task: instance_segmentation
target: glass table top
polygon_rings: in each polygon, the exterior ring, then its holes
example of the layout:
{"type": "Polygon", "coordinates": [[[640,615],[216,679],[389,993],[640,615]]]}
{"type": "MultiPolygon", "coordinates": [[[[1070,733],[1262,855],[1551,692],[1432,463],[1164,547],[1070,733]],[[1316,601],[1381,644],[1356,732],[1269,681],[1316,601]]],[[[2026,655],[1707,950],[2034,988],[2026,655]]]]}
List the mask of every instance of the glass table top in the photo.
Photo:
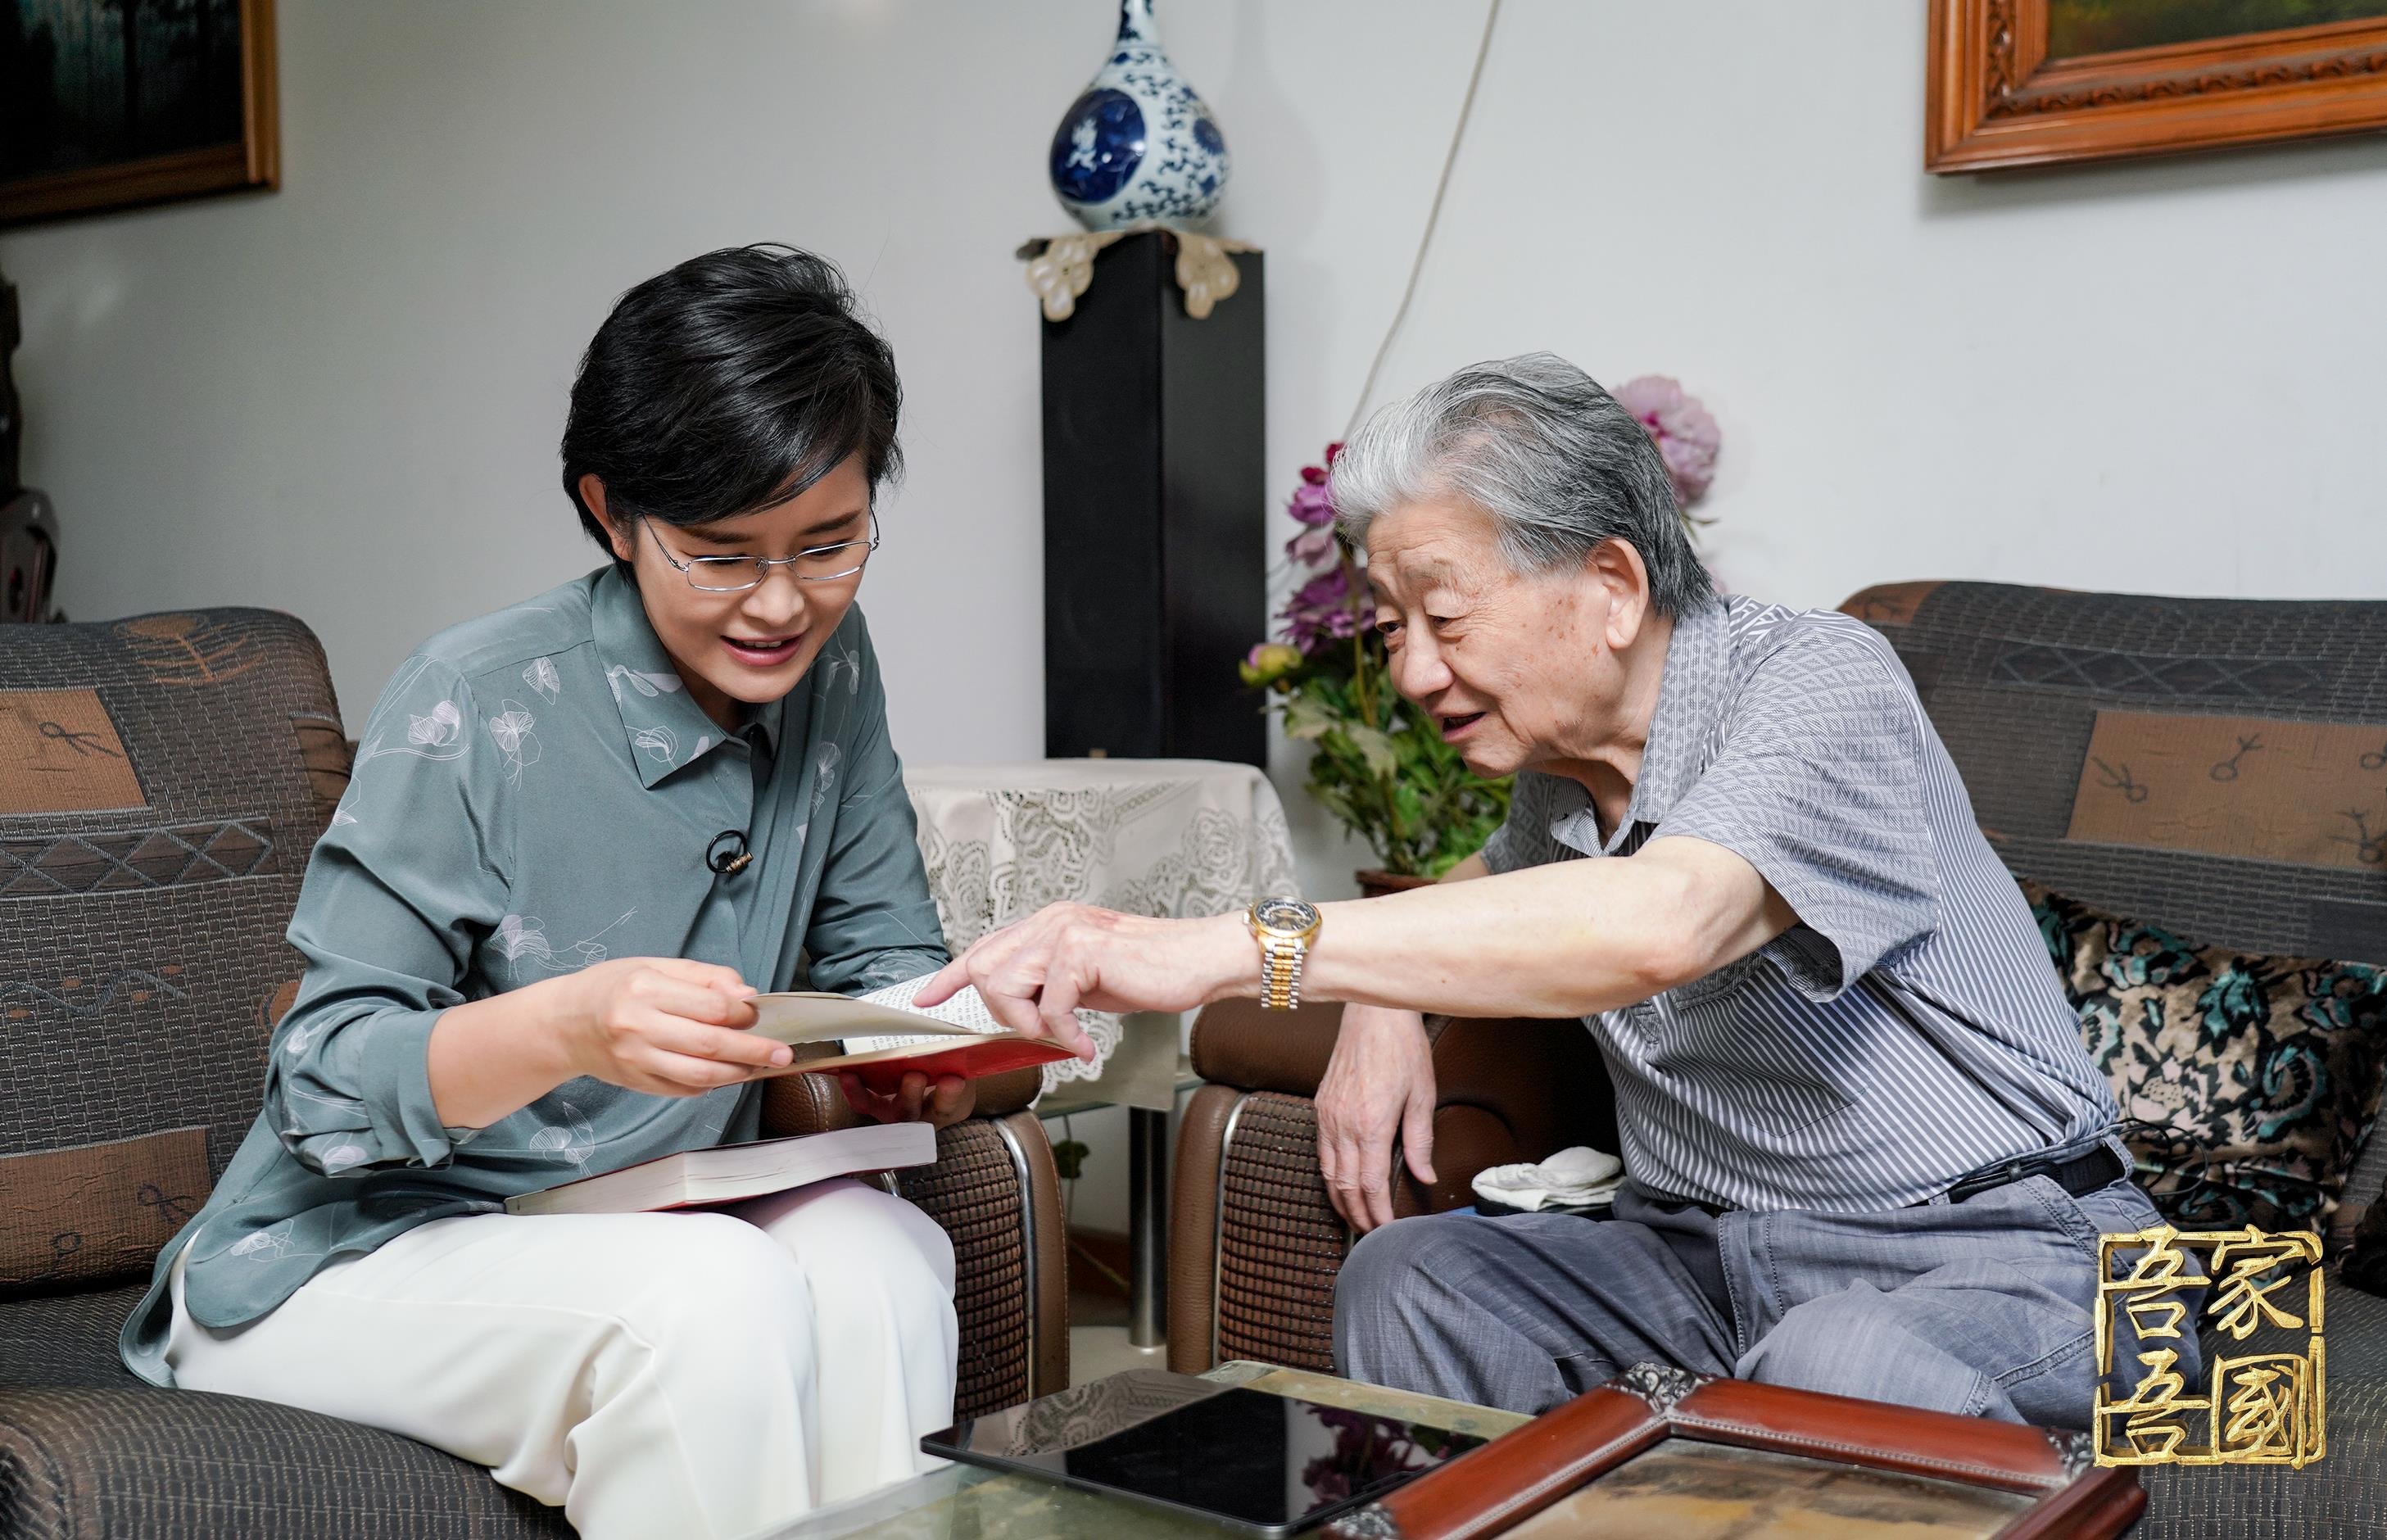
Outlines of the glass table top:
{"type": "MultiPolygon", "coordinates": [[[[748,1540],[1113,1540],[1122,1536],[1166,1540],[1215,1540],[1220,1529],[1200,1521],[1024,1476],[958,1464],[951,1465],[744,1537],[748,1540]]],[[[1527,1421],[1524,1416],[1258,1363],[1237,1361],[1220,1365],[1203,1378],[1382,1416],[1397,1417],[1492,1439],[1527,1421]]]]}

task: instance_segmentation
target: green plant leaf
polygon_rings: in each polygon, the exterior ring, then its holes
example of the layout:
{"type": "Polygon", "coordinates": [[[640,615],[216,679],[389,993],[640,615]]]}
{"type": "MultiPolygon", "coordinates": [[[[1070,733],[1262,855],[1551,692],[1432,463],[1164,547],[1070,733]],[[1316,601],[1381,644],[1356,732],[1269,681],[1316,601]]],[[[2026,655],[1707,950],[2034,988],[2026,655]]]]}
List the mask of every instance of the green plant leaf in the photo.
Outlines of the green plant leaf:
{"type": "Polygon", "coordinates": [[[1316,739],[1335,726],[1336,719],[1325,703],[1307,692],[1285,698],[1282,710],[1284,730],[1288,738],[1299,740],[1316,739]]]}
{"type": "Polygon", "coordinates": [[[1384,731],[1363,726],[1348,726],[1342,730],[1357,748],[1372,774],[1389,779],[1400,774],[1400,760],[1393,740],[1384,731]]]}
{"type": "Polygon", "coordinates": [[[1268,704],[1281,714],[1287,736],[1313,746],[1306,780],[1307,791],[1336,821],[1367,841],[1380,865],[1396,873],[1437,876],[1479,848],[1507,817],[1509,783],[1475,777],[1429,714],[1394,691],[1382,639],[1369,631],[1348,644],[1325,648],[1280,682],[1284,688],[1268,704]]]}

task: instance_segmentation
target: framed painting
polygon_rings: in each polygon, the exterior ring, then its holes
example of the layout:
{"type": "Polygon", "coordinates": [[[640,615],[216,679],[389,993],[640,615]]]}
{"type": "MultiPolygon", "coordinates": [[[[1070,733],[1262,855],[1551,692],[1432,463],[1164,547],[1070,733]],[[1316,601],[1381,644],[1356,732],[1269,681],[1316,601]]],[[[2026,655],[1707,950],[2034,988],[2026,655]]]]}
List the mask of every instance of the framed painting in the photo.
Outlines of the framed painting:
{"type": "Polygon", "coordinates": [[[1328,1525],[1331,1540],[1558,1540],[1590,1534],[1666,1535],[1671,1540],[1733,1540],[1751,1534],[1829,1535],[1845,1540],[2114,1540],[2140,1517],[2147,1499],[2135,1470],[2097,1466],[2089,1435],[1707,1376],[1645,1363],[1328,1525]]]}
{"type": "Polygon", "coordinates": [[[0,227],[223,192],[279,184],[273,0],[0,0],[0,227]]]}
{"type": "Polygon", "coordinates": [[[1946,173],[2238,145],[2387,127],[2387,0],[1930,0],[1926,170],[1946,173]]]}

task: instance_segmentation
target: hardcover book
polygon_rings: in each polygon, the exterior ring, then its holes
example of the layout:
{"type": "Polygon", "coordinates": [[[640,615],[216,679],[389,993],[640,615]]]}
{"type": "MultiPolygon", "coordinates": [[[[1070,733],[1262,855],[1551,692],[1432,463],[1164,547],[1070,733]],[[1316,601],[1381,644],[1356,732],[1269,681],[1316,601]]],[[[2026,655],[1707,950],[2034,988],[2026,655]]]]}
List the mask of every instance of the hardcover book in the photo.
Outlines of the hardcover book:
{"type": "Polygon", "coordinates": [[[926,1014],[894,1003],[916,992],[921,981],[912,980],[860,998],[806,991],[781,991],[756,995],[751,1002],[759,1015],[754,1032],[792,1046],[836,1042],[844,1050],[832,1056],[800,1060],[779,1073],[857,1073],[873,1091],[896,1089],[906,1073],[916,1070],[931,1079],[950,1075],[971,1079],[1070,1058],[1070,1051],[1051,1041],[1007,1030],[992,1018],[974,991],[966,990],[926,1014]]]}
{"type": "Polygon", "coordinates": [[[937,1156],[935,1130],[926,1122],[871,1123],[815,1134],[684,1151],[505,1200],[509,1214],[628,1213],[729,1202],[807,1185],[839,1176],[934,1163],[937,1156]]]}

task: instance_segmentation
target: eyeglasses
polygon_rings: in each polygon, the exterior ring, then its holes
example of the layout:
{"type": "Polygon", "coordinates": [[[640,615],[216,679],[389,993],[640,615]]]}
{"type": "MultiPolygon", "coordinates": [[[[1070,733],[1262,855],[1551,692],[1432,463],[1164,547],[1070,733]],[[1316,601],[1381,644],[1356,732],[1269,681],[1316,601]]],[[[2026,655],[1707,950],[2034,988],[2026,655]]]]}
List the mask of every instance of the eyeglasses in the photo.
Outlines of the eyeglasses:
{"type": "Polygon", "coordinates": [[[869,538],[803,549],[785,559],[738,556],[716,556],[678,559],[647,525],[665,561],[681,573],[693,588],[707,593],[745,592],[761,586],[774,566],[787,566],[801,582],[827,582],[862,573],[868,556],[880,542],[874,511],[868,517],[869,538]]]}

